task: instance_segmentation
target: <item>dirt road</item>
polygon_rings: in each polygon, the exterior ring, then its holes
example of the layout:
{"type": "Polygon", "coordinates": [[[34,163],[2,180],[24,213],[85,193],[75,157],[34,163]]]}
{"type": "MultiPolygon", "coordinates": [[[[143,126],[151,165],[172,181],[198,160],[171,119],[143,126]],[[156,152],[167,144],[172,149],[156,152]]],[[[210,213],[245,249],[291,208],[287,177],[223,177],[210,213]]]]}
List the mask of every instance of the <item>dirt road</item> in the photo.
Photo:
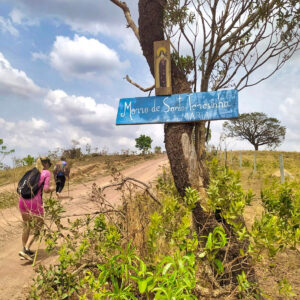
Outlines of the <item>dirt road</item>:
{"type": "MultiPolygon", "coordinates": [[[[34,275],[34,271],[31,263],[26,262],[19,259],[18,253],[21,249],[21,220],[17,209],[13,208],[0,211],[0,300],[14,299],[26,299],[25,290],[32,282],[34,275]]],[[[110,177],[100,177],[87,184],[79,184],[70,186],[70,198],[67,197],[67,188],[65,188],[62,194],[62,203],[66,210],[66,214],[74,214],[82,212],[86,212],[93,209],[93,205],[88,202],[88,195],[94,182],[98,185],[103,186],[109,184],[111,179],[110,177]]],[[[122,174],[127,177],[132,177],[147,183],[153,181],[160,171],[162,166],[168,165],[168,160],[166,156],[161,156],[160,158],[143,162],[138,164],[123,171],[122,174]]],[[[49,263],[51,260],[42,247],[37,254],[38,262],[49,263]]],[[[118,203],[119,195],[118,191],[111,191],[108,196],[111,202],[115,204],[118,203]]],[[[32,249],[35,249],[35,244],[32,249]]]]}

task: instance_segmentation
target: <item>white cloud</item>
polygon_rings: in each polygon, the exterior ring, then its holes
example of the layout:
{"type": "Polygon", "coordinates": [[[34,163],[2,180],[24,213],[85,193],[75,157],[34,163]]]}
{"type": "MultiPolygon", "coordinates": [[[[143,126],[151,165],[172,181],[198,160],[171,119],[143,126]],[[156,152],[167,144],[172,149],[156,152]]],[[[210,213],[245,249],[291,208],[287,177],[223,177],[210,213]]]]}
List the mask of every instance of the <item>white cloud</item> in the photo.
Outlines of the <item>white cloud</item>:
{"type": "Polygon", "coordinates": [[[0,118],[1,129],[0,131],[5,143],[9,148],[22,149],[25,156],[25,152],[31,151],[35,148],[40,149],[44,147],[48,147],[49,145],[47,141],[48,137],[51,139],[51,136],[47,136],[51,130],[50,124],[45,121],[41,119],[33,118],[29,120],[22,120],[15,122],[10,122],[0,118]]]}
{"type": "Polygon", "coordinates": [[[0,96],[19,96],[27,98],[33,98],[42,94],[42,89],[35,84],[26,74],[26,73],[20,70],[13,68],[10,64],[5,58],[0,51],[0,96]]]}
{"type": "MultiPolygon", "coordinates": [[[[79,140],[81,136],[87,136],[91,138],[94,144],[105,142],[110,149],[114,150],[119,150],[125,146],[125,141],[132,140],[137,136],[136,132],[141,126],[135,126],[129,130],[127,126],[115,126],[117,112],[115,108],[109,105],[96,102],[93,98],[73,95],[69,95],[61,90],[50,90],[45,98],[45,104],[50,112],[55,116],[56,122],[60,128],[68,128],[74,132],[81,132],[74,139],[79,140]]],[[[128,143],[128,147],[132,146],[132,143],[128,143]]]]}
{"type": "MultiPolygon", "coordinates": [[[[92,144],[93,147],[97,146],[100,149],[106,146],[111,151],[118,151],[128,147],[132,149],[134,140],[138,126],[134,126],[128,130],[128,127],[117,127],[115,124],[117,111],[113,106],[96,102],[93,98],[73,95],[69,95],[62,90],[44,90],[37,86],[23,71],[12,68],[10,64],[0,52],[0,96],[14,96],[18,98],[26,98],[31,99],[35,96],[44,97],[44,101],[39,104],[46,107],[48,112],[47,121],[43,119],[40,115],[35,115],[28,120],[24,120],[24,112],[16,111],[19,121],[10,121],[0,117],[0,135],[8,146],[16,149],[16,156],[21,157],[29,153],[32,155],[47,154],[48,150],[54,149],[58,147],[70,147],[71,140],[75,139],[83,146],[87,143],[92,144]]],[[[1,101],[1,105],[0,113],[4,107],[5,103],[1,101]]],[[[25,115],[30,118],[29,110],[25,115]]]]}
{"type": "Polygon", "coordinates": [[[2,18],[4,17],[0,16],[0,30],[3,32],[7,32],[14,36],[18,36],[19,34],[18,30],[13,26],[12,22],[8,19],[2,18]]]}
{"type": "Polygon", "coordinates": [[[279,107],[281,116],[286,120],[285,122],[289,125],[294,127],[294,126],[298,127],[299,123],[300,102],[300,89],[295,88],[297,89],[292,89],[288,97],[287,96],[279,107]]]}
{"type": "MultiPolygon", "coordinates": [[[[113,34],[121,36],[120,27],[125,28],[125,19],[123,13],[120,8],[119,8],[111,2],[106,0],[94,1],[96,0],[71,0],[54,0],[48,1],[28,0],[24,1],[14,0],[9,0],[9,2],[14,4],[15,8],[11,13],[11,17],[15,23],[19,24],[27,20],[35,20],[36,24],[40,18],[47,17],[51,17],[61,21],[69,25],[73,30],[77,32],[97,34],[100,33],[113,34]]],[[[132,13],[133,18],[137,19],[137,1],[133,0],[127,1],[132,13]]]]}
{"type": "Polygon", "coordinates": [[[25,17],[24,12],[23,14],[20,10],[16,9],[14,9],[9,13],[10,17],[13,22],[14,23],[19,25],[22,24],[23,21],[25,17]]]}
{"type": "Polygon", "coordinates": [[[292,88],[284,100],[279,106],[279,118],[283,121],[283,125],[287,127],[286,138],[287,143],[288,141],[288,146],[290,151],[299,151],[300,137],[299,117],[300,107],[300,88],[292,88]]]}
{"type": "MultiPolygon", "coordinates": [[[[261,112],[266,113],[268,117],[276,117],[286,129],[286,135],[285,140],[278,150],[289,151],[299,151],[300,139],[299,114],[300,110],[300,88],[294,88],[299,77],[296,73],[293,73],[286,70],[282,70],[272,79],[270,79],[252,88],[246,89],[239,94],[239,106],[240,113],[261,112]]],[[[218,146],[220,142],[220,136],[222,132],[222,125],[224,121],[211,121],[212,135],[212,139],[211,144],[218,146]]],[[[247,141],[240,141],[237,139],[227,139],[228,149],[232,149],[236,150],[241,149],[245,150],[247,149],[254,150],[253,146],[247,141]]],[[[222,146],[224,149],[224,142],[222,146]]]]}
{"type": "Polygon", "coordinates": [[[16,8],[12,10],[9,15],[13,23],[17,25],[28,26],[40,25],[39,24],[39,19],[37,18],[32,18],[32,16],[26,14],[24,9],[18,9],[16,8]]]}
{"type": "Polygon", "coordinates": [[[99,149],[105,148],[112,152],[128,149],[134,150],[135,143],[134,139],[139,135],[139,130],[141,126],[115,126],[116,109],[106,104],[98,104],[93,98],[80,96],[70,95],[61,90],[50,90],[43,101],[48,110],[48,118],[53,120],[49,121],[36,117],[30,119],[13,122],[0,118],[0,135],[4,140],[6,145],[10,148],[16,149],[16,157],[23,157],[29,154],[34,156],[47,154],[48,151],[57,148],[67,148],[71,146],[71,141],[74,140],[78,141],[83,150],[87,143],[99,149]]]}
{"type": "Polygon", "coordinates": [[[124,36],[123,34],[123,40],[121,44],[120,45],[121,49],[125,50],[125,51],[134,53],[138,55],[142,55],[142,50],[138,40],[132,32],[128,31],[124,36]]]}
{"type": "Polygon", "coordinates": [[[48,55],[42,52],[33,52],[31,53],[32,59],[33,61],[40,60],[44,61],[48,61],[48,55]]]}
{"type": "MultiPolygon", "coordinates": [[[[14,7],[10,14],[10,17],[14,24],[27,26],[38,25],[43,18],[47,18],[56,23],[63,23],[69,25],[73,31],[79,33],[96,35],[100,33],[114,38],[120,42],[120,48],[140,55],[141,52],[139,44],[131,29],[127,28],[127,24],[122,10],[110,1],[106,0],[94,1],[96,0],[57,0],[45,1],[29,0],[23,1],[13,0],[9,0],[10,4],[12,3],[14,7]]],[[[136,24],[138,23],[138,1],[134,0],[125,1],[130,9],[132,17],[136,24]]]]}
{"type": "Polygon", "coordinates": [[[121,62],[117,54],[114,50],[109,48],[104,44],[93,38],[89,39],[83,36],[75,35],[73,41],[69,37],[57,36],[50,55],[51,65],[65,75],[69,75],[87,79],[93,78],[116,77],[120,77],[123,70],[130,66],[128,61],[121,62]]]}
{"type": "Polygon", "coordinates": [[[115,128],[115,124],[116,110],[112,107],[106,104],[97,104],[93,98],[71,95],[67,95],[63,90],[50,90],[45,99],[45,103],[48,108],[55,116],[57,120],[63,124],[70,124],[72,125],[90,132],[93,134],[103,136],[112,136],[115,128]]]}

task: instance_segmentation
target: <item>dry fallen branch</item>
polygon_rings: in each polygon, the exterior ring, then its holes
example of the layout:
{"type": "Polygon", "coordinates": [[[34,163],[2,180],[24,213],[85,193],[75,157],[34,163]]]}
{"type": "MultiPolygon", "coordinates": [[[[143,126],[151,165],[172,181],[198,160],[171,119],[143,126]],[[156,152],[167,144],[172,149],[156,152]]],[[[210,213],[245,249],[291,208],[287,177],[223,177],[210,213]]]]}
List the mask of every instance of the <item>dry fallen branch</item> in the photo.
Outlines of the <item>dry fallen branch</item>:
{"type": "Polygon", "coordinates": [[[72,272],[72,275],[76,275],[85,269],[94,267],[98,267],[96,266],[99,265],[99,261],[98,263],[96,262],[89,262],[91,263],[86,263],[81,265],[79,268],[72,272]]]}
{"type": "Polygon", "coordinates": [[[107,185],[101,188],[101,190],[103,193],[105,189],[113,187],[118,187],[122,188],[127,181],[131,181],[132,184],[137,187],[144,190],[155,202],[161,206],[162,205],[160,201],[150,192],[151,187],[143,182],[134,178],[128,177],[124,177],[121,182],[113,184],[107,185]],[[141,188],[140,184],[141,185],[143,186],[141,188]],[[137,182],[138,184],[136,184],[137,182]],[[139,183],[140,185],[138,185],[139,183]]]}
{"type": "Polygon", "coordinates": [[[127,74],[126,77],[124,79],[128,80],[127,81],[141,90],[145,92],[150,91],[151,91],[155,88],[155,84],[152,86],[148,88],[144,88],[139,85],[131,80],[129,76],[127,74]]]}
{"type": "Polygon", "coordinates": [[[123,211],[117,210],[112,209],[110,210],[96,211],[92,212],[77,214],[67,215],[63,215],[62,218],[66,218],[75,217],[91,215],[103,214],[110,213],[116,213],[121,214],[125,219],[125,215],[121,212],[123,211]]]}

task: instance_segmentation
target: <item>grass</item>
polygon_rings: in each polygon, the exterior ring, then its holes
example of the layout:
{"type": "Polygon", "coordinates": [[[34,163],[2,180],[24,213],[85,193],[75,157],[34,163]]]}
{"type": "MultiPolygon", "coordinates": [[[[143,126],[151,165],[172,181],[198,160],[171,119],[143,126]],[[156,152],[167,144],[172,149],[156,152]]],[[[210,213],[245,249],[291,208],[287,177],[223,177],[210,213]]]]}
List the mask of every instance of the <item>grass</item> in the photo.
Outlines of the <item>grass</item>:
{"type": "MultiPolygon", "coordinates": [[[[155,158],[160,156],[152,154],[147,155],[99,155],[95,156],[91,155],[85,155],[79,159],[69,160],[71,168],[70,184],[77,184],[92,181],[101,176],[107,176],[111,174],[111,169],[114,168],[119,171],[146,160],[155,158]]],[[[17,185],[17,183],[25,173],[34,166],[23,166],[7,170],[0,170],[0,188],[9,184],[13,184],[17,185]]],[[[17,202],[18,196],[16,192],[0,191],[0,209],[2,209],[14,206],[17,202]]],[[[54,163],[50,170],[53,171],[54,163]]]]}
{"type": "Polygon", "coordinates": [[[3,186],[13,183],[18,182],[25,173],[27,171],[33,167],[26,166],[22,166],[24,167],[20,167],[7,170],[0,170],[0,187],[3,186]]]}
{"type": "Polygon", "coordinates": [[[73,171],[71,174],[71,178],[70,182],[73,184],[83,183],[85,182],[94,181],[97,177],[110,175],[112,173],[112,169],[119,171],[121,171],[129,167],[146,160],[155,158],[160,156],[158,155],[150,154],[148,155],[109,155],[89,156],[85,156],[78,160],[72,162],[72,167],[73,171]]]}
{"type": "MultiPolygon", "coordinates": [[[[281,153],[283,156],[284,169],[293,176],[284,178],[288,181],[292,180],[299,182],[300,170],[300,153],[296,152],[260,151],[256,152],[257,172],[253,171],[254,151],[232,151],[232,165],[231,162],[230,151],[227,155],[227,164],[230,168],[239,172],[242,186],[245,190],[252,189],[255,196],[250,206],[245,206],[244,218],[249,230],[257,217],[259,220],[264,210],[260,197],[261,191],[268,187],[273,182],[280,182],[280,165],[279,158],[281,153]],[[240,152],[242,155],[242,166],[240,169],[240,152]]],[[[271,259],[264,255],[261,263],[257,265],[255,269],[257,274],[260,286],[267,293],[272,296],[270,299],[299,299],[300,291],[299,279],[300,273],[300,260],[299,251],[294,251],[288,249],[280,253],[275,257],[271,259]],[[287,280],[296,296],[286,298],[279,294],[277,286],[281,280],[287,280]]],[[[224,152],[220,161],[224,164],[224,152]]]]}
{"type": "MultiPolygon", "coordinates": [[[[299,178],[300,174],[300,152],[290,152],[268,151],[257,151],[256,156],[256,172],[254,172],[254,151],[232,151],[232,165],[231,162],[231,153],[227,152],[227,165],[232,169],[240,172],[242,185],[246,189],[252,188],[256,195],[260,195],[260,191],[272,181],[276,181],[280,182],[280,165],[279,158],[281,153],[283,156],[284,169],[293,176],[293,179],[299,178]],[[240,153],[242,156],[242,166],[240,169],[240,153]]],[[[224,163],[224,153],[222,153],[221,161],[224,163]]],[[[286,177],[286,181],[292,178],[286,177]]]]}
{"type": "MultiPolygon", "coordinates": [[[[153,154],[145,155],[125,155],[99,155],[95,156],[91,155],[85,155],[78,159],[70,160],[69,161],[72,166],[73,170],[78,170],[72,173],[71,174],[72,180],[74,180],[74,183],[78,183],[82,181],[88,181],[92,180],[97,176],[105,176],[110,174],[108,166],[112,165],[116,165],[118,170],[120,171],[139,162],[149,159],[152,159],[157,156],[153,154]]],[[[13,183],[17,183],[24,174],[27,171],[34,166],[23,166],[21,167],[15,168],[7,170],[0,170],[0,187],[13,183]]],[[[50,170],[52,171],[54,164],[50,170]]]]}
{"type": "Polygon", "coordinates": [[[5,191],[0,193],[0,209],[2,209],[16,206],[18,202],[18,194],[15,192],[7,191],[5,191]]]}

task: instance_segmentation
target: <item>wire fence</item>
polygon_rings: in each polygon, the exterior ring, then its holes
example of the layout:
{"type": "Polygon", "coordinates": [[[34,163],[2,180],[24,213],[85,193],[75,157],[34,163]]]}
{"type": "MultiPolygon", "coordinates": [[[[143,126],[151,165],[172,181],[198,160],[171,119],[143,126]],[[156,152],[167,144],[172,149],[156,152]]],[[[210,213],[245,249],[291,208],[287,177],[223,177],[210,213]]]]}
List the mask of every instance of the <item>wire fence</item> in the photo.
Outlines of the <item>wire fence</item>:
{"type": "MultiPolygon", "coordinates": [[[[254,170],[252,170],[255,175],[258,171],[258,162],[259,160],[258,155],[258,151],[254,151],[253,155],[252,156],[252,163],[250,162],[249,164],[249,153],[246,155],[248,159],[244,159],[243,155],[243,151],[223,150],[215,150],[214,153],[218,160],[226,166],[228,167],[233,166],[234,162],[238,164],[239,168],[241,169],[245,167],[251,167],[251,164],[253,169],[254,170]]],[[[289,175],[284,169],[284,158],[282,153],[278,154],[278,163],[276,163],[276,167],[278,167],[280,171],[280,179],[281,183],[284,183],[288,174],[289,177],[289,175]]],[[[211,153],[213,152],[212,150],[211,153]]]]}

